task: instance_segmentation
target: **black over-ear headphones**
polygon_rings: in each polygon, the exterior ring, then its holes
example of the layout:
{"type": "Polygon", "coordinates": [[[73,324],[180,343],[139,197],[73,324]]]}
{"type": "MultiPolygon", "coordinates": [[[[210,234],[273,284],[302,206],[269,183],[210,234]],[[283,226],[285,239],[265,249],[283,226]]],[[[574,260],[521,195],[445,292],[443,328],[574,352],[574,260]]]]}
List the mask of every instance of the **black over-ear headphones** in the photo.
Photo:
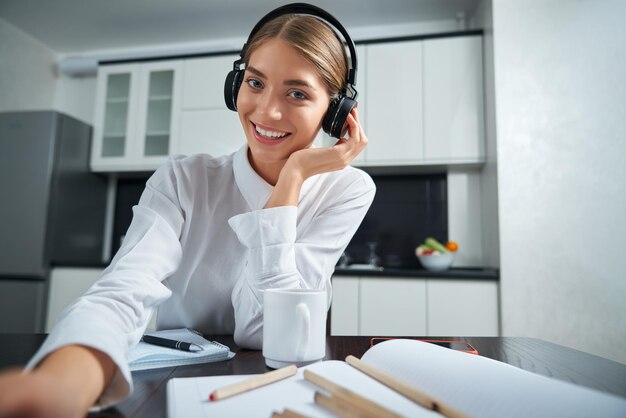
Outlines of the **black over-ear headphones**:
{"type": "Polygon", "coordinates": [[[243,80],[245,70],[241,68],[248,44],[257,32],[269,21],[285,14],[300,14],[311,15],[321,19],[341,33],[349,48],[351,65],[347,75],[347,85],[330,104],[322,123],[323,130],[331,136],[339,139],[343,134],[342,130],[348,115],[355,106],[358,93],[354,87],[356,83],[357,63],[357,56],[354,43],[344,27],[332,15],[320,8],[306,3],[293,3],[275,9],[267,14],[255,25],[242,49],[239,60],[234,61],[233,68],[226,76],[224,94],[226,105],[230,110],[237,111],[237,96],[243,80]]]}

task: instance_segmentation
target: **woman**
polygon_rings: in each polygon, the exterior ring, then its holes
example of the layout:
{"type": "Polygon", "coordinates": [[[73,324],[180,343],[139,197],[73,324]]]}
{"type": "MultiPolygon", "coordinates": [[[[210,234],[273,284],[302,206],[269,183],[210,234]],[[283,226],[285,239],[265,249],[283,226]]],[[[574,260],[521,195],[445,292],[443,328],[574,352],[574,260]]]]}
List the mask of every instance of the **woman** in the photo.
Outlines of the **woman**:
{"type": "MultiPolygon", "coordinates": [[[[139,340],[158,305],[157,329],[192,327],[206,334],[233,333],[237,345],[260,350],[262,342],[262,296],[264,289],[281,287],[325,289],[331,299],[330,278],[337,260],[361,222],[374,197],[375,187],[365,172],[347,166],[368,144],[355,107],[347,117],[347,136],[331,148],[311,148],[332,99],[345,88],[348,65],[344,46],[330,27],[315,17],[289,14],[270,21],[249,42],[244,58],[245,72],[235,101],[247,142],[236,154],[215,158],[205,155],[173,158],[150,178],[138,205],[133,208],[134,216],[122,247],[96,284],[66,311],[28,367],[30,373],[6,373],[0,377],[0,416],[82,416],[94,403],[105,407],[127,397],[133,387],[126,361],[126,351],[139,340]]],[[[220,140],[218,132],[212,132],[213,140],[220,140]]]]}

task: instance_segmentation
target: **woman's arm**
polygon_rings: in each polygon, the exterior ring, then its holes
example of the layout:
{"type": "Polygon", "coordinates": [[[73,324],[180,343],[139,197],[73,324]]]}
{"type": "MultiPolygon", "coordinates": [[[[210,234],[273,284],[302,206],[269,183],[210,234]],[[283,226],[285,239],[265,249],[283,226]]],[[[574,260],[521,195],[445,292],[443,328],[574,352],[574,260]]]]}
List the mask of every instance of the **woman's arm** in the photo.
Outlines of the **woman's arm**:
{"type": "Polygon", "coordinates": [[[149,181],[138,205],[133,208],[133,219],[122,246],[109,266],[85,294],[65,309],[48,337],[26,367],[24,372],[0,372],[0,416],[58,416],[83,416],[96,399],[99,406],[109,406],[128,396],[133,387],[126,354],[129,348],[139,340],[156,306],[170,296],[172,292],[161,282],[179,267],[182,251],[178,237],[184,220],[178,204],[174,163],[170,162],[158,171],[149,181]],[[26,412],[20,415],[16,411],[26,412]]]}
{"type": "Polygon", "coordinates": [[[112,360],[105,354],[99,351],[88,347],[77,345],[70,345],[62,348],[52,353],[33,371],[25,374],[20,371],[6,372],[0,375],[0,416],[7,417],[19,416],[38,417],[83,417],[98,398],[113,377],[116,367],[112,360]]]}

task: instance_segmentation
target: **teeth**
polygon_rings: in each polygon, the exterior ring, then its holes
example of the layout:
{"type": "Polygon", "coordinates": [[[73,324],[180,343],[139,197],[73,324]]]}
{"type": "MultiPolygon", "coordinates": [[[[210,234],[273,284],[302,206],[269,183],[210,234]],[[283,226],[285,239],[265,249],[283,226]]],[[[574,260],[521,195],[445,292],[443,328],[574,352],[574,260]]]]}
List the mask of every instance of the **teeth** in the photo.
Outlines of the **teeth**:
{"type": "Polygon", "coordinates": [[[265,130],[255,125],[256,131],[262,135],[262,136],[270,138],[281,138],[287,135],[287,133],[277,132],[265,130]]]}

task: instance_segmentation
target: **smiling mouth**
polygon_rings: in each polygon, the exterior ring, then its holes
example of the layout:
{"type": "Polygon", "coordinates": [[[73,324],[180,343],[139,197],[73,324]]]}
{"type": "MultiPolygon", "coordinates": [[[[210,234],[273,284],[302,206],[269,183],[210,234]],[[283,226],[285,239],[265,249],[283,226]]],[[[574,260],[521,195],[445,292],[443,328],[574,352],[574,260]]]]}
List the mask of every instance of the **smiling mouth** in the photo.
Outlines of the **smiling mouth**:
{"type": "Polygon", "coordinates": [[[255,134],[263,139],[279,141],[284,139],[290,135],[290,132],[285,132],[267,129],[262,128],[255,124],[251,122],[252,125],[255,131],[255,134]]]}

